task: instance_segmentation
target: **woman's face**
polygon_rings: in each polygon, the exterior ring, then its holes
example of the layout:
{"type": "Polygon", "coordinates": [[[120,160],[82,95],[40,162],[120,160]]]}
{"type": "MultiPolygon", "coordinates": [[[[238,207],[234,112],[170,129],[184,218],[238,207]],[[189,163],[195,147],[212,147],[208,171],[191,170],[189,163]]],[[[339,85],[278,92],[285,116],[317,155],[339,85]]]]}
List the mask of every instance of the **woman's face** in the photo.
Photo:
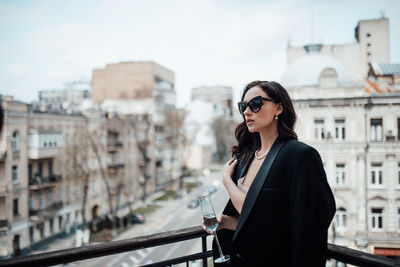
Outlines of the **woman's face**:
{"type": "MultiPolygon", "coordinates": [[[[243,114],[245,118],[246,125],[251,133],[258,132],[265,130],[273,129],[277,129],[277,123],[278,121],[274,119],[275,115],[279,116],[282,112],[282,108],[281,104],[277,104],[269,101],[263,101],[263,106],[257,113],[253,113],[248,106],[243,114]]],[[[267,98],[270,98],[267,93],[265,93],[260,87],[256,86],[249,89],[246,93],[244,99],[247,103],[255,97],[260,96],[267,98]]]]}

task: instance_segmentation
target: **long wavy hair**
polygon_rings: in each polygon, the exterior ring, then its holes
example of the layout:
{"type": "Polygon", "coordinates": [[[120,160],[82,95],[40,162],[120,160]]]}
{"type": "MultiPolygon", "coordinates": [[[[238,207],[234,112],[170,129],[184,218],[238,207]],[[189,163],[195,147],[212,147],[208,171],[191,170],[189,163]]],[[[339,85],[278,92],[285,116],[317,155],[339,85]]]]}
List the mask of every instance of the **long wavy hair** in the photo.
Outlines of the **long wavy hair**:
{"type": "MultiPolygon", "coordinates": [[[[296,114],[290,97],[285,88],[282,87],[279,83],[272,81],[253,81],[246,86],[242,94],[241,101],[243,101],[248,90],[256,86],[260,87],[269,97],[281,103],[283,109],[282,113],[278,117],[278,135],[280,139],[287,140],[293,139],[297,140],[297,135],[293,129],[296,119],[296,114]]],[[[245,161],[248,161],[253,153],[261,147],[261,142],[259,132],[251,133],[248,129],[243,115],[243,122],[238,125],[235,131],[235,136],[238,142],[237,146],[232,146],[231,151],[233,156],[245,161]]]]}

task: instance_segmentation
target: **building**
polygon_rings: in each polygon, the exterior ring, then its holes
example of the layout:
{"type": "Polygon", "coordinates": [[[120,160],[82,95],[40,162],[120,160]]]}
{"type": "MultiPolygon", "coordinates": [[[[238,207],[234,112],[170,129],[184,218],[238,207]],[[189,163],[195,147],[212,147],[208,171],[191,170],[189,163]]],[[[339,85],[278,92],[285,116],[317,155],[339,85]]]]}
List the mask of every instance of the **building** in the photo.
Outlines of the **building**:
{"type": "Polygon", "coordinates": [[[208,102],[222,105],[224,112],[224,116],[228,117],[232,117],[233,112],[232,111],[232,106],[233,92],[232,87],[228,86],[218,85],[213,86],[201,86],[192,88],[191,95],[191,101],[199,100],[200,99],[208,102]]]}
{"type": "Polygon", "coordinates": [[[124,114],[126,116],[136,116],[141,117],[145,116],[150,124],[148,139],[149,156],[151,160],[150,165],[150,175],[154,180],[155,190],[159,190],[174,183],[181,174],[181,154],[178,140],[180,135],[181,123],[179,112],[176,108],[176,94],[174,86],[174,72],[154,62],[148,61],[142,62],[124,62],[113,64],[107,64],[104,69],[97,69],[93,70],[92,84],[92,99],[94,103],[101,105],[102,109],[110,113],[124,114]]]}
{"type": "Polygon", "coordinates": [[[3,110],[3,125],[0,136],[0,257],[3,258],[27,253],[33,248],[38,247],[58,236],[74,232],[77,228],[87,224],[95,228],[100,220],[113,214],[121,218],[129,212],[129,205],[142,198],[143,191],[140,180],[137,143],[132,126],[125,120],[107,115],[97,111],[88,111],[84,114],[74,114],[46,112],[31,109],[27,104],[4,97],[0,103],[3,110]]]}
{"type": "MultiPolygon", "coordinates": [[[[111,100],[144,99],[153,97],[160,90],[171,90],[171,93],[174,92],[174,73],[170,70],[154,62],[146,61],[141,62],[124,62],[113,64],[107,64],[104,69],[94,69],[92,79],[92,98],[94,103],[101,103],[107,100],[111,100]]],[[[176,96],[172,95],[172,99],[176,96]]]]}
{"type": "MultiPolygon", "coordinates": [[[[390,40],[389,31],[389,18],[378,18],[380,19],[360,20],[355,29],[355,38],[354,42],[349,44],[327,45],[322,46],[319,52],[320,54],[330,56],[336,58],[346,69],[352,81],[359,81],[365,79],[365,76],[369,69],[369,65],[371,62],[384,63],[389,63],[390,58],[389,53],[390,40]]],[[[289,45],[287,49],[287,63],[289,64],[306,55],[309,54],[303,47],[293,47],[289,45]]]]}
{"type": "MultiPolygon", "coordinates": [[[[191,102],[185,107],[187,114],[185,121],[185,126],[186,134],[191,141],[190,145],[186,147],[185,154],[185,163],[188,168],[195,170],[201,170],[208,167],[214,161],[218,158],[218,153],[226,152],[233,143],[230,137],[231,133],[227,134],[223,131],[226,125],[219,125],[222,127],[215,127],[216,120],[219,120],[219,124],[234,125],[232,105],[233,97],[232,87],[220,85],[214,86],[201,86],[193,88],[191,92],[191,102]],[[217,141],[217,136],[223,139],[217,141]],[[225,144],[229,143],[228,148],[225,144]]],[[[232,127],[228,127],[227,131],[232,127]]]]}
{"type": "Polygon", "coordinates": [[[67,84],[65,88],[63,89],[43,90],[39,91],[39,101],[33,103],[37,108],[41,110],[70,110],[70,112],[80,110],[82,109],[82,105],[90,100],[90,96],[89,85],[82,82],[73,83],[67,84]]]}
{"type": "Polygon", "coordinates": [[[296,130],[300,140],[312,145],[320,152],[328,179],[335,196],[337,207],[336,215],[331,226],[329,238],[331,242],[351,248],[400,259],[400,106],[399,73],[398,64],[389,64],[388,31],[388,19],[360,21],[355,30],[356,43],[347,45],[309,45],[302,49],[288,47],[288,68],[281,81],[293,99],[297,116],[296,130]]]}

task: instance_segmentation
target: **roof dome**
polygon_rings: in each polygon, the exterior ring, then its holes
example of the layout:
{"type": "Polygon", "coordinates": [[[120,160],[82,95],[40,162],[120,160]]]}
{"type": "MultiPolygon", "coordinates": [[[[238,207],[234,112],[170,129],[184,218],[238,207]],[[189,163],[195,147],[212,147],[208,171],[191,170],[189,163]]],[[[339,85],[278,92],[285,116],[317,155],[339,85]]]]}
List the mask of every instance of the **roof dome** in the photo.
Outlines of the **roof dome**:
{"type": "Polygon", "coordinates": [[[321,74],[327,70],[330,70],[330,74],[335,73],[336,71],[337,81],[340,85],[347,82],[351,82],[351,78],[347,70],[341,62],[332,56],[322,54],[313,52],[313,53],[310,52],[304,56],[297,59],[291,63],[286,71],[283,76],[281,82],[283,86],[288,88],[293,87],[309,86],[314,85],[319,85],[320,83],[321,74]]]}

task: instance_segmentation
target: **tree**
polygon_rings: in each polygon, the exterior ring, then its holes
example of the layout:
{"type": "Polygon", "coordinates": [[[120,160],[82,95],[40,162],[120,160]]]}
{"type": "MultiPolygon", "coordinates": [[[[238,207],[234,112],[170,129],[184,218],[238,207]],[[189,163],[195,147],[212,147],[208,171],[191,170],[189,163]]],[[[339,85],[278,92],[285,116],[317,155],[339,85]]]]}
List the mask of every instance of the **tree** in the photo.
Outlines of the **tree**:
{"type": "MultiPolygon", "coordinates": [[[[174,170],[173,166],[176,159],[177,152],[179,152],[179,144],[186,143],[184,127],[183,128],[186,114],[183,109],[179,109],[171,108],[166,111],[166,118],[165,122],[166,132],[165,130],[167,145],[171,150],[170,157],[169,182],[173,182],[173,170],[174,170]]],[[[181,163],[180,169],[182,173],[186,168],[181,163]]]]}
{"type": "Polygon", "coordinates": [[[137,161],[140,172],[139,182],[142,188],[142,199],[144,203],[147,196],[147,189],[146,187],[148,182],[151,178],[151,159],[149,155],[149,151],[151,142],[152,130],[152,115],[145,113],[147,114],[133,115],[129,116],[128,121],[133,130],[133,134],[135,139],[135,143],[140,155],[139,159],[137,161]]]}
{"type": "MultiPolygon", "coordinates": [[[[89,163],[89,155],[90,144],[89,137],[87,129],[81,129],[72,136],[71,140],[67,140],[66,147],[66,157],[67,155],[66,168],[67,178],[72,178],[74,182],[82,185],[82,199],[81,197],[82,205],[81,213],[82,219],[82,231],[86,233],[87,227],[87,208],[88,190],[90,177],[92,173],[89,163]]],[[[77,243],[85,244],[85,242],[81,241],[77,243]]]]}
{"type": "Polygon", "coordinates": [[[232,119],[228,119],[223,116],[215,117],[212,123],[212,128],[214,135],[216,144],[217,154],[217,160],[220,162],[226,161],[230,156],[229,149],[234,145],[236,141],[234,136],[234,132],[236,124],[232,119]]]}

